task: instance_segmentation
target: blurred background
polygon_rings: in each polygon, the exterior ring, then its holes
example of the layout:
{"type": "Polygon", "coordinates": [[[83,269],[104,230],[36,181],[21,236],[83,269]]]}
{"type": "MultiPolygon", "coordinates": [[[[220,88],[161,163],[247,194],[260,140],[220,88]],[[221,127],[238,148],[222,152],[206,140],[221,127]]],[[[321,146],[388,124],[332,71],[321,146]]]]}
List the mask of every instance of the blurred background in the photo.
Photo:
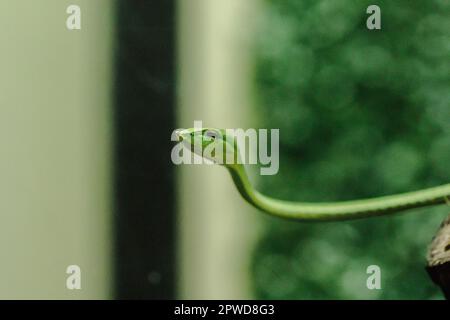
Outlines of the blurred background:
{"type": "Polygon", "coordinates": [[[338,223],[298,223],[265,216],[242,201],[225,169],[217,166],[175,166],[170,160],[172,130],[181,127],[192,127],[194,120],[202,120],[204,126],[230,128],[280,128],[280,172],[273,176],[250,176],[259,190],[271,196],[298,201],[337,201],[397,193],[448,183],[450,155],[450,58],[450,2],[437,0],[396,1],[302,0],[43,0],[5,0],[0,3],[0,37],[4,40],[0,54],[0,299],[167,299],[442,299],[442,294],[431,282],[424,270],[426,249],[449,207],[423,209],[397,216],[338,223]],[[381,30],[366,29],[366,8],[373,3],[381,8],[381,30]],[[382,290],[367,290],[367,266],[377,265],[381,267],[382,290]],[[66,289],[68,265],[81,266],[81,290],[66,289]],[[66,24],[70,4],[81,8],[81,30],[68,30],[66,24]]]}

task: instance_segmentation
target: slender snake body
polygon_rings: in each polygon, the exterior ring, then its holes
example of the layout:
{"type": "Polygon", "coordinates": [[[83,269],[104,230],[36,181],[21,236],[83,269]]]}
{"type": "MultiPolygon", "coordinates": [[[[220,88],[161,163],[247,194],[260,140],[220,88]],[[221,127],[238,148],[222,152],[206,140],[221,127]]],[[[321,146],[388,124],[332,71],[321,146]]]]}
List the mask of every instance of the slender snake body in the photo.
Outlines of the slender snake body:
{"type": "MultiPolygon", "coordinates": [[[[450,193],[450,184],[435,187],[412,192],[367,199],[347,201],[322,203],[294,202],[276,199],[262,194],[253,188],[243,165],[235,163],[236,164],[224,164],[230,173],[236,187],[243,198],[249,203],[260,210],[274,216],[301,221],[328,221],[347,220],[379,216],[401,212],[406,210],[449,203],[450,193]]],[[[217,129],[202,129],[195,128],[181,130],[177,134],[188,146],[192,147],[196,142],[201,144],[202,150],[212,143],[214,143],[221,148],[224,144],[229,143],[229,139],[224,139],[224,134],[223,130],[217,129]]],[[[239,151],[234,142],[232,149],[235,153],[239,154],[239,151]]]]}

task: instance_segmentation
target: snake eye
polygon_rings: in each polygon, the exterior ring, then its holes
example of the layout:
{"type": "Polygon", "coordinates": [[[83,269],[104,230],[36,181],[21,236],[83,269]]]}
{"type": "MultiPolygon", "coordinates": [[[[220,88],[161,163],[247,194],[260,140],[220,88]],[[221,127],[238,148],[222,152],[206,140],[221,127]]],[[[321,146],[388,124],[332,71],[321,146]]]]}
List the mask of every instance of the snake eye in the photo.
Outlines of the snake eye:
{"type": "Polygon", "coordinates": [[[213,131],[207,130],[206,132],[205,130],[204,136],[207,140],[211,140],[214,141],[217,137],[217,133],[213,131]]]}

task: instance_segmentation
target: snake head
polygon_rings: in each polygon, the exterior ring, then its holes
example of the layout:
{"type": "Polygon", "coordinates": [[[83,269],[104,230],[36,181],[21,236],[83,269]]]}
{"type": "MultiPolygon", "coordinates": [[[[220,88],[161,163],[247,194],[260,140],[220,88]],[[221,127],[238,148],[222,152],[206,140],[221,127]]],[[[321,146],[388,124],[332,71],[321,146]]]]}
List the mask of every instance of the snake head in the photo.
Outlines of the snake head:
{"type": "Polygon", "coordinates": [[[192,152],[206,159],[218,164],[226,164],[227,158],[229,162],[233,159],[234,162],[236,151],[233,137],[227,137],[224,129],[208,128],[189,128],[189,129],[176,130],[176,134],[179,140],[192,152]]]}

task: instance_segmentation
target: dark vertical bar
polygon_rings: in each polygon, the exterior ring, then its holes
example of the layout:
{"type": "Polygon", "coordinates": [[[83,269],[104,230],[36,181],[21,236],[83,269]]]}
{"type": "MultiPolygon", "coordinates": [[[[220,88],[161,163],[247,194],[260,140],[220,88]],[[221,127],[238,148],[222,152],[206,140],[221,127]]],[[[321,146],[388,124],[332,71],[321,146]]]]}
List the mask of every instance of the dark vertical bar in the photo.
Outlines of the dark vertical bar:
{"type": "Polygon", "coordinates": [[[170,159],[171,142],[170,135],[174,127],[174,51],[175,15],[174,0],[118,0],[118,44],[116,58],[116,98],[115,121],[116,130],[115,163],[115,215],[116,249],[115,255],[116,285],[116,299],[167,299],[174,298],[174,194],[172,165],[170,159]]]}

